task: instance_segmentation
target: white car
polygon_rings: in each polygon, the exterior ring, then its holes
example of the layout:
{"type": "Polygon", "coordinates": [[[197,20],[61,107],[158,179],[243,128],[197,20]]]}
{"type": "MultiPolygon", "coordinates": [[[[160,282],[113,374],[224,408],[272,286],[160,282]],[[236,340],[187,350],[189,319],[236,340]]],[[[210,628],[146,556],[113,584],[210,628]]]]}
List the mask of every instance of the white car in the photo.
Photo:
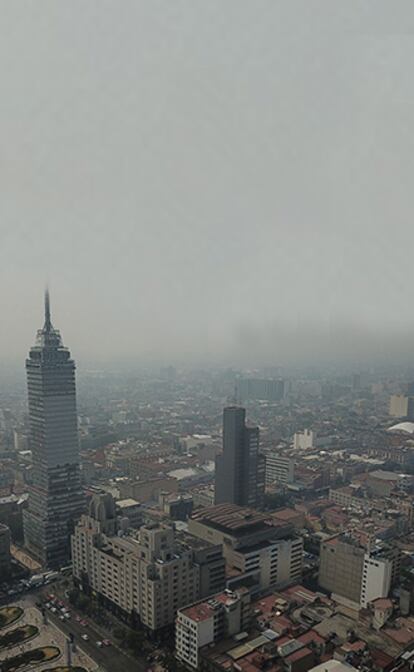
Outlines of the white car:
{"type": "Polygon", "coordinates": [[[81,636],[84,641],[89,641],[89,636],[86,634],[82,634],[81,636]]]}
{"type": "Polygon", "coordinates": [[[70,612],[65,612],[64,614],[64,618],[66,619],[70,619],[71,615],[70,616],[70,612]]]}
{"type": "Polygon", "coordinates": [[[101,641],[97,641],[96,644],[99,648],[103,647],[103,642],[101,641]]]}

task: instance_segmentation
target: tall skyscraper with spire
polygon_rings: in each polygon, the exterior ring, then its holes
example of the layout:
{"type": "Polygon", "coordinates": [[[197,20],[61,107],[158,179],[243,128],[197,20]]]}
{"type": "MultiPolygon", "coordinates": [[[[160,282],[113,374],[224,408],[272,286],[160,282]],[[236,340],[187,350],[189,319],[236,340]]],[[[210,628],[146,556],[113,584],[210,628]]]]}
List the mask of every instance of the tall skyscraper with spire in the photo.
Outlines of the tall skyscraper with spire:
{"type": "Polygon", "coordinates": [[[31,349],[26,363],[30,433],[33,469],[27,510],[24,511],[24,532],[26,548],[46,567],[55,568],[67,564],[70,558],[70,536],[75,522],[83,511],[84,504],[80,478],[80,467],[77,422],[75,374],[75,364],[68,349],[64,347],[59,331],[52,326],[49,293],[46,289],[45,298],[45,322],[43,328],[38,331],[35,345],[31,349]]]}

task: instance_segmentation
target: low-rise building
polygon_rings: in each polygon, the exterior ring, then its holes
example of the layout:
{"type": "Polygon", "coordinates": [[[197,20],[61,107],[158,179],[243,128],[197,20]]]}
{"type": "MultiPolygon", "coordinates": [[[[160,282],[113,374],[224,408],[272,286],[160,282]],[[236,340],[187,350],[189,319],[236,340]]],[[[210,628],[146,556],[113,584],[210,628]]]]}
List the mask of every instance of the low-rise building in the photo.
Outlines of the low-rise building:
{"type": "Polygon", "coordinates": [[[130,480],[128,479],[119,483],[119,490],[122,498],[132,498],[141,502],[145,502],[153,500],[157,500],[161,492],[177,493],[179,489],[179,481],[175,478],[166,476],[164,477],[156,477],[145,480],[130,480]]]}
{"type": "Polygon", "coordinates": [[[234,592],[227,590],[205,601],[200,601],[179,610],[177,614],[176,625],[176,657],[185,664],[195,669],[199,669],[200,658],[199,651],[204,647],[218,642],[224,638],[236,635],[248,629],[250,624],[250,595],[247,590],[234,592]]]}

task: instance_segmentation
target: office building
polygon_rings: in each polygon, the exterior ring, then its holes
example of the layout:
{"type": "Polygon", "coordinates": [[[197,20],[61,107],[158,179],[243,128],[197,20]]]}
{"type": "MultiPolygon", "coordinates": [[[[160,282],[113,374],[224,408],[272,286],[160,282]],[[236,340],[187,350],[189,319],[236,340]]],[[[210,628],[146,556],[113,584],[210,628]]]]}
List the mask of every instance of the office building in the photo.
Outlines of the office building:
{"type": "Polygon", "coordinates": [[[221,544],[231,578],[227,585],[235,588],[248,582],[255,590],[261,591],[271,588],[279,588],[301,581],[303,558],[303,539],[295,533],[291,524],[273,520],[271,517],[250,509],[227,504],[222,504],[195,512],[188,522],[188,531],[203,540],[208,540],[215,544],[221,544]]]}
{"type": "Polygon", "coordinates": [[[199,540],[183,532],[176,532],[173,527],[161,524],[143,525],[134,536],[119,536],[117,519],[114,501],[109,493],[94,495],[90,503],[88,515],[83,515],[72,536],[73,577],[86,592],[94,592],[111,608],[119,611],[133,623],[141,622],[149,631],[159,631],[173,624],[178,608],[223,590],[225,583],[225,566],[221,546],[199,540]]]}
{"type": "Polygon", "coordinates": [[[233,406],[224,409],[223,418],[223,453],[216,456],[215,500],[215,504],[228,503],[255,508],[263,508],[264,502],[265,474],[265,457],[259,454],[259,428],[247,426],[245,419],[245,408],[233,406]]]}
{"type": "Polygon", "coordinates": [[[46,291],[45,302],[45,322],[43,328],[38,331],[36,343],[31,349],[26,363],[30,430],[30,442],[33,463],[32,483],[29,489],[28,507],[24,512],[24,536],[27,550],[46,567],[56,568],[67,563],[70,557],[70,534],[83,509],[83,497],[81,488],[77,422],[75,379],[75,366],[68,349],[64,347],[59,331],[52,326],[50,314],[49,295],[46,291]]]}
{"type": "Polygon", "coordinates": [[[265,457],[265,478],[266,484],[278,483],[286,485],[294,482],[294,460],[275,453],[267,453],[265,457]]]}
{"type": "Polygon", "coordinates": [[[225,638],[235,636],[249,628],[251,615],[250,606],[250,594],[248,590],[243,590],[234,592],[227,590],[206,601],[200,601],[179,610],[177,614],[175,639],[176,645],[176,657],[185,664],[195,669],[199,669],[200,659],[199,652],[202,647],[214,644],[225,638]]]}

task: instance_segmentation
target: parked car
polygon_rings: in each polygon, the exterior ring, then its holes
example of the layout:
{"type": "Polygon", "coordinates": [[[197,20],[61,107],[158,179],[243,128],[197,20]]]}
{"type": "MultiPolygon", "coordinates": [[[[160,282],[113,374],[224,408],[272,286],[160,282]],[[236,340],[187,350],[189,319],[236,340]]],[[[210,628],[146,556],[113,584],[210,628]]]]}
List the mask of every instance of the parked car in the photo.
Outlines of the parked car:
{"type": "Polygon", "coordinates": [[[101,641],[97,641],[96,644],[99,648],[102,648],[103,646],[103,642],[101,641]]]}
{"type": "Polygon", "coordinates": [[[106,646],[111,646],[111,641],[107,639],[103,639],[105,640],[102,640],[103,645],[106,646]]]}
{"type": "Polygon", "coordinates": [[[86,634],[82,634],[81,636],[84,641],[89,641],[89,636],[86,634]]]}

